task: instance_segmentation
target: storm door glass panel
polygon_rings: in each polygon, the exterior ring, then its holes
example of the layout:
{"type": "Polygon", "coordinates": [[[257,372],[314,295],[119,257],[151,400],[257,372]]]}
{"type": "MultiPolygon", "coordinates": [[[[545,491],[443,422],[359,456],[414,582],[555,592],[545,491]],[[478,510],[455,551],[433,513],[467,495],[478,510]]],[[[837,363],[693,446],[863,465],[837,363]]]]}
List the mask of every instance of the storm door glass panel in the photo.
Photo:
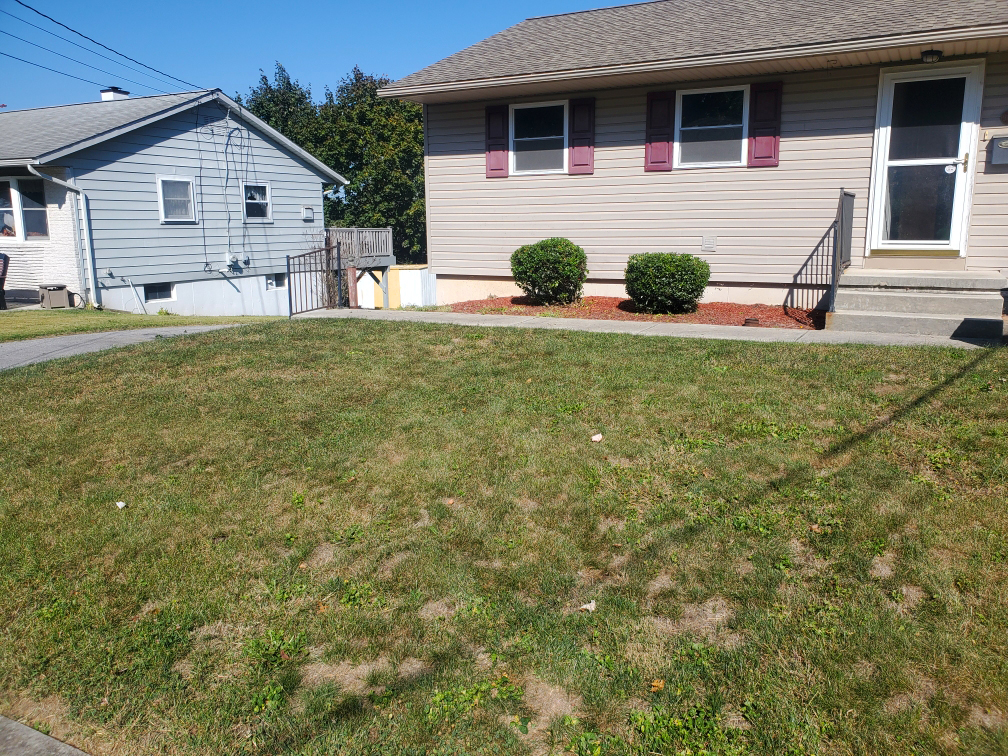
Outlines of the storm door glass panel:
{"type": "Polygon", "coordinates": [[[679,137],[680,143],[679,164],[730,163],[741,163],[744,103],[744,90],[706,92],[682,95],[679,137]]]}
{"type": "Polygon", "coordinates": [[[960,160],[959,160],[966,78],[955,78],[898,82],[894,84],[889,149],[887,159],[886,229],[885,238],[890,241],[948,242],[951,238],[960,160]]]}
{"type": "Polygon", "coordinates": [[[966,81],[965,77],[922,81],[899,82],[894,85],[893,102],[889,156],[890,160],[933,158],[958,158],[966,81]]]}
{"type": "Polygon", "coordinates": [[[14,210],[12,201],[11,188],[10,182],[5,181],[0,183],[0,236],[9,237],[14,237],[16,234],[14,223],[14,210]]]}
{"type": "Polygon", "coordinates": [[[43,180],[18,180],[18,188],[21,198],[24,231],[26,239],[45,239],[49,236],[43,180]]]}
{"type": "Polygon", "coordinates": [[[888,171],[889,201],[888,213],[889,239],[907,241],[950,241],[956,182],[956,171],[948,173],[945,165],[914,165],[910,166],[889,166],[888,171]]]}
{"type": "Polygon", "coordinates": [[[562,171],[564,167],[565,135],[565,109],[563,105],[538,107],[514,108],[514,167],[516,172],[531,171],[562,171]]]}

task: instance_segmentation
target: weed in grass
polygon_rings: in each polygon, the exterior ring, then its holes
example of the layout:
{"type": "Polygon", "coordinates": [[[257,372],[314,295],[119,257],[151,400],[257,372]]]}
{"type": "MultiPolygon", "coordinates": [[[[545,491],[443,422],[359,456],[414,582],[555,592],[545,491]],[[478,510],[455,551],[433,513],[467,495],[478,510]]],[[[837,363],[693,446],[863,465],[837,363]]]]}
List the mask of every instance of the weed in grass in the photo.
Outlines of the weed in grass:
{"type": "Polygon", "coordinates": [[[281,633],[270,629],[264,637],[251,638],[246,643],[243,650],[245,656],[262,668],[268,670],[284,663],[293,661],[306,654],[307,638],[303,631],[293,635],[285,636],[281,633]]]}

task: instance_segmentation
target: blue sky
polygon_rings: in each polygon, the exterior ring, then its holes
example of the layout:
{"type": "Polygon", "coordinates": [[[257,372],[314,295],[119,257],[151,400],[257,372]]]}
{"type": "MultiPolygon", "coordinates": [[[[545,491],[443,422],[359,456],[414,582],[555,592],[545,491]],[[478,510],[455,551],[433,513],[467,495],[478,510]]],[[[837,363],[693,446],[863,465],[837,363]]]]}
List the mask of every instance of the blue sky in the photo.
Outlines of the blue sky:
{"type": "MultiPolygon", "coordinates": [[[[277,60],[304,85],[310,85],[317,100],[356,64],[366,72],[399,78],[528,17],[617,4],[595,0],[512,0],[503,4],[444,0],[374,0],[346,3],[250,0],[219,2],[183,0],[168,3],[139,0],[94,0],[85,3],[60,0],[23,0],[44,13],[114,49],[169,74],[202,87],[220,87],[226,94],[244,93],[257,82],[260,68],[271,75],[277,60]]],[[[157,93],[125,79],[130,79],[169,91],[189,89],[176,81],[170,86],[120,66],[1,13],[0,51],[105,85],[117,84],[137,95],[157,93]],[[110,72],[103,73],[8,36],[12,34],[110,72]]],[[[0,102],[10,110],[98,99],[98,87],[0,56],[0,102]]],[[[0,0],[0,10],[115,58],[11,0],[0,0]]]]}

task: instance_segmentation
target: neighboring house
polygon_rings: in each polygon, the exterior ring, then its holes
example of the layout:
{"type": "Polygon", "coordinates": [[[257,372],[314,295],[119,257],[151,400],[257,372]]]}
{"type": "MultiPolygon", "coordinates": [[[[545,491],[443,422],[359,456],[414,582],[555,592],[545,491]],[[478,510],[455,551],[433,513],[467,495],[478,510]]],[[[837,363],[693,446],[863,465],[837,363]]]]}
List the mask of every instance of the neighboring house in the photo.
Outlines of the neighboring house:
{"type": "Polygon", "coordinates": [[[661,251],[689,252],[704,257],[713,269],[708,299],[763,303],[797,301],[813,252],[835,217],[841,187],[854,193],[853,270],[869,269],[870,295],[890,286],[907,290],[965,288],[984,301],[976,307],[1000,329],[1000,271],[1008,267],[1008,164],[1008,113],[1008,3],[1003,0],[867,0],[754,3],[749,0],[667,0],[527,20],[384,88],[380,95],[423,102],[429,264],[436,276],[439,303],[517,292],[510,277],[509,256],[517,246],[550,236],[566,236],[586,249],[590,269],[586,293],[623,295],[623,272],[630,253],[661,251]]]}
{"type": "Polygon", "coordinates": [[[134,98],[114,88],[102,92],[103,101],[0,113],[0,250],[10,255],[7,294],[37,295],[37,286],[64,284],[81,300],[132,312],[165,310],[186,314],[287,314],[286,256],[303,252],[323,230],[323,187],[347,181],[218,90],[134,98]]]}

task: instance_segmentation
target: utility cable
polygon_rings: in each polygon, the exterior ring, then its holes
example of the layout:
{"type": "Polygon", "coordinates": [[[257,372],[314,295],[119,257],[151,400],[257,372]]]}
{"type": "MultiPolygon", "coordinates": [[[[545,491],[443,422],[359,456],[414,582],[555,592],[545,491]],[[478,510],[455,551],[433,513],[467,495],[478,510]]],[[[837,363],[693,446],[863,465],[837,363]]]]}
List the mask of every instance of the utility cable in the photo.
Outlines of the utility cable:
{"type": "Polygon", "coordinates": [[[0,55],[31,65],[59,74],[85,82],[100,87],[105,86],[97,82],[61,71],[8,54],[0,51],[0,55]]]}
{"type": "Polygon", "coordinates": [[[58,56],[116,78],[120,78],[125,81],[150,90],[164,94],[169,93],[156,88],[121,76],[63,54],[56,51],[0,29],[0,33],[58,56]]]}
{"type": "Polygon", "coordinates": [[[177,86],[163,77],[156,77],[130,65],[125,64],[118,60],[103,54],[50,30],[21,18],[7,11],[0,9],[0,13],[38,30],[87,52],[128,69],[142,75],[147,76],[171,87],[177,86]]]}
{"type": "Polygon", "coordinates": [[[117,55],[141,66],[149,70],[179,82],[195,89],[202,89],[204,88],[173,76],[143,63],[99,42],[92,38],[66,25],[27,4],[21,0],[14,0],[21,6],[43,17],[65,29],[117,55]]]}

